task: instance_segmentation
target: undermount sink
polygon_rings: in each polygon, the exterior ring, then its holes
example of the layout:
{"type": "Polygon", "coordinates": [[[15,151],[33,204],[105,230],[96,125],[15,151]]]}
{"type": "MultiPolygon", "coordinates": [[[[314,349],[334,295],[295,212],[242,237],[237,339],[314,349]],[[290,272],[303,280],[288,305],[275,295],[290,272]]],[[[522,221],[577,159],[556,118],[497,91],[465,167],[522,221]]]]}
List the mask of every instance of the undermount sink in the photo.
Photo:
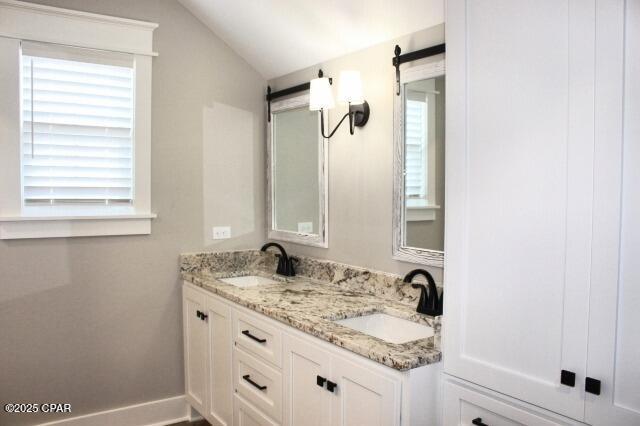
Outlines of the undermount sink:
{"type": "Polygon", "coordinates": [[[433,336],[435,331],[429,326],[381,313],[367,315],[334,321],[333,322],[394,344],[400,344],[433,336]]]}
{"type": "Polygon", "coordinates": [[[244,288],[270,284],[276,284],[281,282],[272,279],[254,275],[248,275],[246,276],[232,277],[228,278],[220,279],[222,282],[233,285],[240,288],[244,288]]]}

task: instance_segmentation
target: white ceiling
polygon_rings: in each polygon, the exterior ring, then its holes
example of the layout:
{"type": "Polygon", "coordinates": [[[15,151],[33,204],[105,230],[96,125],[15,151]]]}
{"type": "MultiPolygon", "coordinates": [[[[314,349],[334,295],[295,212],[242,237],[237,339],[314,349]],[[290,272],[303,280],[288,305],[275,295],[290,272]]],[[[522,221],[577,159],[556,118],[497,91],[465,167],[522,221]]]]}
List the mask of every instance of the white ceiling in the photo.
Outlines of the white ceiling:
{"type": "Polygon", "coordinates": [[[218,0],[178,0],[268,80],[276,77],[404,35],[444,22],[444,0],[218,0]]]}

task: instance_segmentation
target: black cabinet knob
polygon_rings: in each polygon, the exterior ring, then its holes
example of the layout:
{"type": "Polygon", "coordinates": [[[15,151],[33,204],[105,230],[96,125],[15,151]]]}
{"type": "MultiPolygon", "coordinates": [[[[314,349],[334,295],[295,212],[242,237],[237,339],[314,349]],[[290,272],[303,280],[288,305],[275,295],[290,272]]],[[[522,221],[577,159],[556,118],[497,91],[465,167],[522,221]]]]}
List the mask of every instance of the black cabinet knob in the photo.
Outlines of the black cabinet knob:
{"type": "Polygon", "coordinates": [[[569,371],[565,370],[561,370],[561,381],[560,379],[561,384],[566,386],[573,387],[575,386],[575,380],[576,376],[574,372],[569,371]]]}
{"type": "Polygon", "coordinates": [[[317,377],[316,382],[318,386],[323,387],[324,387],[324,385],[327,380],[327,379],[321,376],[317,375],[317,377]]]}
{"type": "Polygon", "coordinates": [[[197,310],[196,315],[199,319],[202,319],[202,315],[203,313],[199,310],[197,310]]]}
{"type": "Polygon", "coordinates": [[[488,426],[488,425],[484,423],[480,417],[479,417],[472,420],[472,424],[478,426],[488,426]]]}
{"type": "Polygon", "coordinates": [[[337,383],[335,383],[331,381],[327,380],[326,387],[327,385],[327,390],[331,392],[335,392],[334,391],[337,387],[337,383]]]}
{"type": "Polygon", "coordinates": [[[601,391],[601,384],[600,380],[594,379],[590,377],[586,377],[585,382],[585,392],[592,393],[590,394],[600,395],[601,391]]]}

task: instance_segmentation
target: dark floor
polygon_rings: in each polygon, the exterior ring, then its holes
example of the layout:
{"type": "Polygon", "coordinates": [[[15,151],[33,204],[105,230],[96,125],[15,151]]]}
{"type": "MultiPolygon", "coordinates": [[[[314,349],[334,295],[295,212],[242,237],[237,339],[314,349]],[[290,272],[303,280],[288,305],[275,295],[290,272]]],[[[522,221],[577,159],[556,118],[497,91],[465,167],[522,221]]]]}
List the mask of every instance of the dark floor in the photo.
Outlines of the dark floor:
{"type": "Polygon", "coordinates": [[[204,420],[199,420],[194,422],[190,422],[186,421],[169,425],[170,426],[210,426],[210,425],[207,421],[203,419],[204,420]]]}

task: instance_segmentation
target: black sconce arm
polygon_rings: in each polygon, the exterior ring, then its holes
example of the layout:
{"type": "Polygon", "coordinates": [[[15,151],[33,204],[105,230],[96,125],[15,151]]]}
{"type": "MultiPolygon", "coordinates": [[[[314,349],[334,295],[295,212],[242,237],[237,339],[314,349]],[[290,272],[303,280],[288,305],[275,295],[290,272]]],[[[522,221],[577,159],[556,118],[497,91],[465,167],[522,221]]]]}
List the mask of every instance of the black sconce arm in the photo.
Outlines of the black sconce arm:
{"type": "Polygon", "coordinates": [[[324,110],[320,108],[321,122],[321,133],[324,138],[328,139],[332,137],[347,117],[349,118],[350,135],[354,135],[355,126],[362,127],[367,123],[369,117],[370,111],[368,103],[365,100],[363,104],[355,105],[349,104],[349,110],[342,118],[328,136],[325,135],[324,114],[324,110]]]}
{"type": "Polygon", "coordinates": [[[354,134],[354,130],[352,124],[353,121],[351,117],[351,113],[346,113],[339,122],[334,129],[330,132],[328,136],[326,134],[325,136],[324,113],[322,109],[320,110],[321,120],[321,133],[323,137],[327,139],[331,138],[338,129],[344,120],[348,117],[350,118],[350,132],[352,136],[354,134]]]}

